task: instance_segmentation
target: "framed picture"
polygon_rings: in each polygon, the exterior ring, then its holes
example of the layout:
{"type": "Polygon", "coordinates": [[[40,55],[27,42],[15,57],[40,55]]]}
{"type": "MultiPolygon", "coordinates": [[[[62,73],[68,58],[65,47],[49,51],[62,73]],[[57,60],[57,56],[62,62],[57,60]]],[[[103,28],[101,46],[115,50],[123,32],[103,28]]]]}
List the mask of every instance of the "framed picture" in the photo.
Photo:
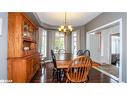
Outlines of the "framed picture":
{"type": "Polygon", "coordinates": [[[2,34],[2,18],[0,18],[0,37],[2,34]]]}

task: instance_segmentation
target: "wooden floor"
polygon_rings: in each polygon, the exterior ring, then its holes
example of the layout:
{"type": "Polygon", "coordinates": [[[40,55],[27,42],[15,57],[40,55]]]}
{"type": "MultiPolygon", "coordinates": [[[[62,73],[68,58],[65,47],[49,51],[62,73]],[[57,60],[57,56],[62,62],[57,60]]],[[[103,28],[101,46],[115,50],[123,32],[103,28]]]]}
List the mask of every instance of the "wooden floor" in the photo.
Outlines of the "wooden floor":
{"type": "MultiPolygon", "coordinates": [[[[53,64],[51,63],[47,63],[46,66],[43,66],[42,69],[38,70],[38,71],[35,75],[31,81],[31,83],[59,83],[56,81],[52,81],[52,72],[53,64]]],[[[116,83],[118,82],[108,76],[100,72],[95,69],[92,68],[89,75],[89,79],[88,83],[116,83]]],[[[66,78],[64,78],[62,82],[63,83],[65,83],[66,78]]]]}

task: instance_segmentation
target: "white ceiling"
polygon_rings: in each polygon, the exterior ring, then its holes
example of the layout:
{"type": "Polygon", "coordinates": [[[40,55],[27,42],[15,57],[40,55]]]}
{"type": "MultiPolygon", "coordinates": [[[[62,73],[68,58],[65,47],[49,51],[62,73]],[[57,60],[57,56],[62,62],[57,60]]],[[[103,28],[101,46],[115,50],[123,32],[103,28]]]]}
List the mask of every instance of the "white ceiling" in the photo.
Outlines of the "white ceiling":
{"type": "MultiPolygon", "coordinates": [[[[84,25],[93,19],[97,16],[101,14],[101,12],[67,12],[67,24],[74,26],[79,26],[84,25]]],[[[65,13],[63,12],[37,12],[37,14],[41,22],[49,25],[58,26],[64,23],[64,19],[65,13]]]]}

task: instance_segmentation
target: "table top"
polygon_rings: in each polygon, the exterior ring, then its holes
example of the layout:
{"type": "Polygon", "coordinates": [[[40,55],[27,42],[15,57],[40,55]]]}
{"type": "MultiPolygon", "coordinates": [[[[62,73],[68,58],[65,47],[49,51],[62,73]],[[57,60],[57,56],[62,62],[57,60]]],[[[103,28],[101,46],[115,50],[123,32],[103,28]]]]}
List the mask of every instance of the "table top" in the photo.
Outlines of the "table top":
{"type": "Polygon", "coordinates": [[[75,56],[70,53],[66,53],[60,54],[56,53],[55,55],[56,57],[56,61],[67,61],[71,60],[76,57],[77,56],[75,56]]]}
{"type": "MultiPolygon", "coordinates": [[[[55,54],[56,58],[57,63],[56,61],[57,67],[57,68],[64,69],[68,68],[68,67],[71,63],[73,59],[77,57],[75,54],[75,56],[70,53],[65,53],[63,54],[55,54]]],[[[99,66],[99,64],[97,64],[97,63],[93,61],[92,67],[93,66],[94,67],[95,66],[99,66]]]]}
{"type": "Polygon", "coordinates": [[[57,53],[55,54],[56,58],[57,63],[56,61],[57,67],[58,68],[64,68],[62,69],[67,68],[68,68],[68,67],[72,61],[76,56],[75,56],[70,53],[66,53],[60,54],[57,53]]]}

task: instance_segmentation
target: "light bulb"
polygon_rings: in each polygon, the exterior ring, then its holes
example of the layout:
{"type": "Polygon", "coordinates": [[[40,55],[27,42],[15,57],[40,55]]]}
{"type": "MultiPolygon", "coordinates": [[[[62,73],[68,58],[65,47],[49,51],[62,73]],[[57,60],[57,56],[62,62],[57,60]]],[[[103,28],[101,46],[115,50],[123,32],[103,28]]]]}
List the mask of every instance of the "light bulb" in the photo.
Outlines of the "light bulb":
{"type": "Polygon", "coordinates": [[[70,32],[71,31],[74,29],[70,28],[70,32]]]}
{"type": "Polygon", "coordinates": [[[64,29],[64,27],[65,26],[61,25],[61,29],[64,29]]]}
{"type": "Polygon", "coordinates": [[[69,31],[72,31],[73,30],[70,24],[68,27],[69,31]]]}
{"type": "Polygon", "coordinates": [[[60,31],[61,31],[61,28],[57,29],[60,31]]]}
{"type": "Polygon", "coordinates": [[[64,32],[66,32],[66,29],[64,29],[64,32]]]}
{"type": "Polygon", "coordinates": [[[70,24],[68,27],[68,29],[71,29],[72,28],[70,24]]]}

